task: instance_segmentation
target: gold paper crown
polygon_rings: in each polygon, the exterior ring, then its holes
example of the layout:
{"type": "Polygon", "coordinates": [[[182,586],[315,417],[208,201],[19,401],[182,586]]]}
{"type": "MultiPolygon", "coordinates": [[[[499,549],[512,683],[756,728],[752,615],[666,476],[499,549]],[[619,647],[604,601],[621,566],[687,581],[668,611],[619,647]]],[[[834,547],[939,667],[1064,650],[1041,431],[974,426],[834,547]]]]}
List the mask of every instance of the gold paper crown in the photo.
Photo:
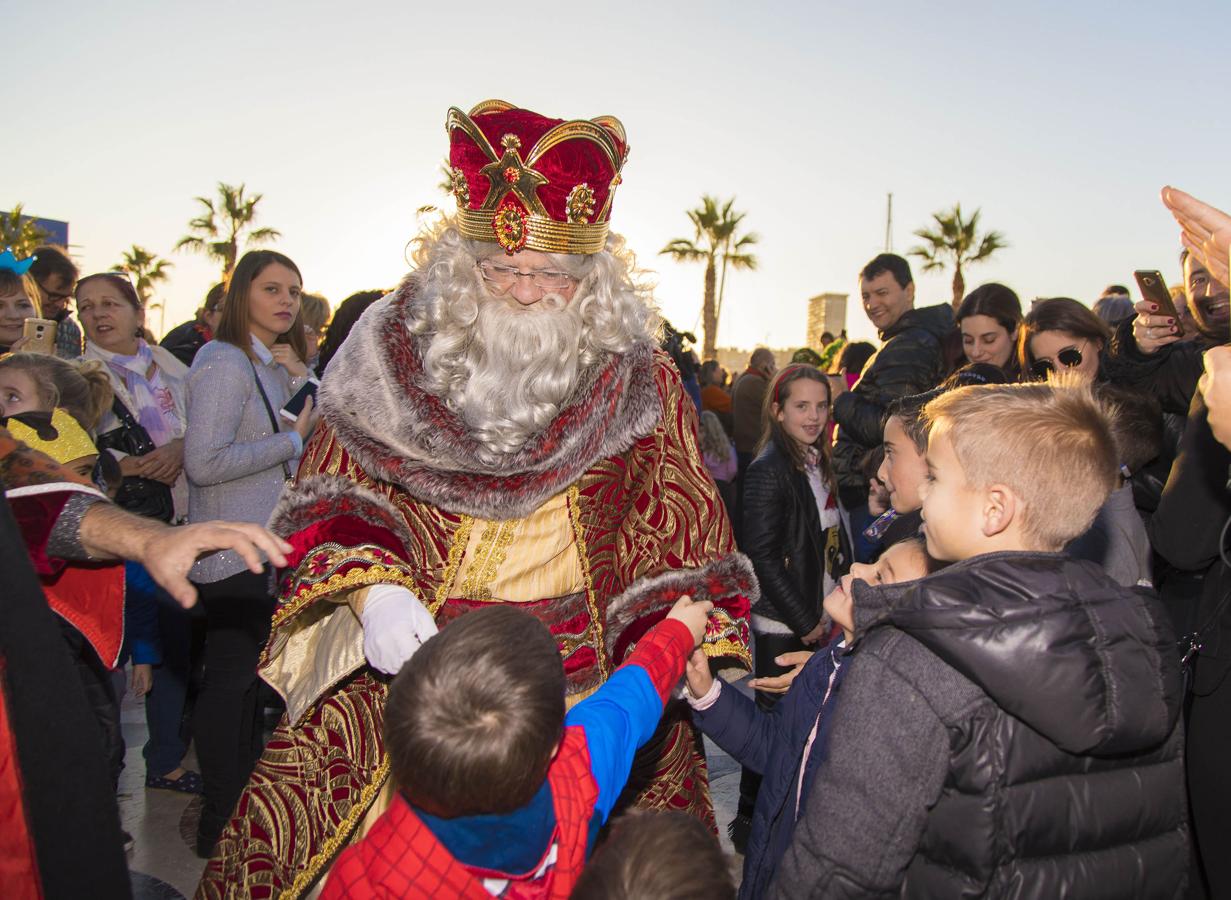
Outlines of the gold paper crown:
{"type": "Polygon", "coordinates": [[[455,107],[448,111],[446,126],[450,139],[449,178],[458,206],[458,228],[466,238],[499,243],[509,255],[524,248],[556,253],[591,254],[605,249],[612,199],[628,151],[623,125],[613,117],[565,121],[548,118],[499,100],[489,100],[474,107],[468,114],[455,107]],[[532,149],[523,157],[520,149],[527,145],[532,149]],[[499,155],[493,147],[496,141],[502,147],[499,155]],[[485,179],[487,192],[480,197],[485,179]]]}
{"type": "Polygon", "coordinates": [[[59,463],[64,464],[86,456],[97,455],[98,451],[94,443],[78,422],[64,408],[55,408],[51,421],[53,427],[58,433],[57,437],[48,441],[42,440],[34,429],[15,418],[10,418],[7,427],[13,437],[21,441],[34,450],[44,453],[59,463]]]}

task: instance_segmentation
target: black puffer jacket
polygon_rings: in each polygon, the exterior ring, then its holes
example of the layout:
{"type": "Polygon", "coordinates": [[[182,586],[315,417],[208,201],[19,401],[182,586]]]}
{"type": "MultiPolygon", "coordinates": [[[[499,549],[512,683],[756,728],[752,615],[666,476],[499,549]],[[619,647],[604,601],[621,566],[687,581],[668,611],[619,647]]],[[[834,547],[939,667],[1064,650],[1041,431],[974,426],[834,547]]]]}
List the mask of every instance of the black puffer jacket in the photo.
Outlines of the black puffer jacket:
{"type": "Polygon", "coordinates": [[[824,590],[823,574],[827,570],[837,580],[849,569],[850,552],[841,526],[834,528],[836,544],[828,548],[814,496],[804,474],[793,467],[789,459],[771,441],[750,465],[745,478],[741,548],[751,560],[761,589],[761,598],[753,607],[753,613],[786,624],[800,638],[812,631],[821,619],[824,590]]]}
{"type": "Polygon", "coordinates": [[[881,333],[882,347],[868,362],[855,388],[837,397],[832,414],[838,426],[834,455],[835,472],[844,503],[849,506],[866,501],[867,487],[860,472],[860,462],[864,454],[882,441],[882,420],[890,402],[900,397],[917,394],[935,387],[945,374],[942,341],[954,327],[952,308],[945,304],[907,311],[895,324],[881,333]]]}
{"type": "Polygon", "coordinates": [[[776,896],[843,897],[1148,898],[1183,896],[1188,862],[1188,832],[1179,712],[1182,700],[1178,658],[1167,616],[1151,592],[1117,586],[1095,566],[1056,554],[998,553],[959,563],[927,579],[878,588],[856,581],[854,596],[857,635],[832,725],[832,739],[812,792],[842,800],[807,806],[774,885],[776,896]]]}

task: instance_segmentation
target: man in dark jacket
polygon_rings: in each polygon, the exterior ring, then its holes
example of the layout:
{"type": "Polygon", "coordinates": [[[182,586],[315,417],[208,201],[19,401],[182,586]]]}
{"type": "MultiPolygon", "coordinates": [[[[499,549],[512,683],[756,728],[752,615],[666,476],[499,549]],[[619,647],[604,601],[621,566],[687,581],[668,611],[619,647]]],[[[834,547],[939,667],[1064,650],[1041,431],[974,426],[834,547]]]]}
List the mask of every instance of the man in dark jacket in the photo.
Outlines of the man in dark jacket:
{"type": "Polygon", "coordinates": [[[1231,857],[1224,851],[1231,839],[1231,779],[1227,778],[1226,748],[1231,745],[1231,626],[1231,572],[1220,553],[1223,526],[1231,516],[1231,495],[1226,486],[1231,453],[1214,438],[1202,396],[1197,394],[1177,458],[1148,531],[1152,546],[1165,561],[1183,570],[1203,574],[1200,600],[1192,620],[1200,649],[1196,656],[1186,748],[1189,794],[1192,805],[1194,835],[1201,871],[1210,897],[1231,896],[1231,857]]]}
{"type": "Polygon", "coordinates": [[[921,393],[936,386],[943,376],[942,339],[955,328],[951,307],[946,304],[914,310],[915,286],[908,262],[902,257],[889,253],[876,256],[859,274],[864,311],[878,330],[883,345],[867,364],[856,387],[835,397],[832,415],[838,426],[833,461],[843,507],[852,511],[867,505],[867,485],[861,474],[861,460],[868,451],[882,442],[882,422],[889,403],[899,397],[921,393]]]}
{"type": "Polygon", "coordinates": [[[1183,699],[1178,656],[1168,618],[1150,591],[1118,586],[1093,564],[1066,558],[1059,547],[1086,529],[1113,486],[1118,458],[1107,421],[1089,390],[1033,384],[972,387],[946,394],[929,404],[929,475],[923,509],[929,554],[955,564],[923,580],[892,585],[853,584],[856,637],[827,747],[812,792],[823,801],[807,806],[770,893],[780,897],[1180,897],[1186,888],[1188,832],[1179,713],[1183,699]]]}

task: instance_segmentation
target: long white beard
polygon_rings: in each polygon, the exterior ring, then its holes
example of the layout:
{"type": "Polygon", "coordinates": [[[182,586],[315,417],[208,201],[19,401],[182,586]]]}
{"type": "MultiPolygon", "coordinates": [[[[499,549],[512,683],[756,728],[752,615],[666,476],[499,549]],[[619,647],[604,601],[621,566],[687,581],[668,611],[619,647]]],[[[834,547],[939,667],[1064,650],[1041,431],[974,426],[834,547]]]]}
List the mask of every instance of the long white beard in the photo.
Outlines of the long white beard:
{"type": "Polygon", "coordinates": [[[514,308],[503,300],[489,299],[481,302],[458,368],[467,376],[453,381],[446,399],[464,421],[474,438],[495,457],[519,451],[527,441],[549,424],[573,393],[581,373],[580,356],[584,327],[577,303],[569,304],[557,295],[547,295],[532,309],[514,308]]]}

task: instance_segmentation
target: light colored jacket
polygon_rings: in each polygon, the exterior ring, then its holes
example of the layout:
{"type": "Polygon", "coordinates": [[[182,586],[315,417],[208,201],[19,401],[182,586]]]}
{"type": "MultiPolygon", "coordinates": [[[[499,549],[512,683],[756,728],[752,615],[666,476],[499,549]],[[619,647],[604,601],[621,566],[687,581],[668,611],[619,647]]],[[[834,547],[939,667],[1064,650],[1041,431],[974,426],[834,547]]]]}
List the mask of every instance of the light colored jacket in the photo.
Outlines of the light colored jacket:
{"type": "MultiPolygon", "coordinates": [[[[149,344],[153,359],[161,373],[163,383],[171,392],[180,426],[176,437],[183,438],[187,423],[186,410],[186,381],[189,370],[178,358],[157,344],[149,344]]],[[[135,418],[139,418],[137,406],[123,379],[107,363],[107,358],[91,341],[86,341],[83,359],[100,361],[108,375],[115,396],[135,418]]],[[[182,472],[172,489],[176,520],[186,517],[188,510],[188,491],[186,478],[182,472]]],[[[98,432],[101,435],[120,427],[120,422],[109,406],[99,423],[98,432]]],[[[122,454],[112,451],[117,456],[122,454]]]]}
{"type": "MultiPolygon", "coordinates": [[[[266,525],[285,485],[285,471],[294,474],[303,446],[300,436],[277,413],[305,380],[292,377],[257,339],[253,339],[254,361],[235,345],[216,340],[207,343],[198,353],[189,372],[187,386],[188,429],[185,440],[184,466],[189,485],[189,521],[196,522],[220,519],[266,525]],[[273,428],[254,378],[253,362],[278,424],[273,428]]],[[[190,577],[198,583],[216,582],[246,570],[246,563],[232,550],[207,556],[195,564],[190,577]]]]}

